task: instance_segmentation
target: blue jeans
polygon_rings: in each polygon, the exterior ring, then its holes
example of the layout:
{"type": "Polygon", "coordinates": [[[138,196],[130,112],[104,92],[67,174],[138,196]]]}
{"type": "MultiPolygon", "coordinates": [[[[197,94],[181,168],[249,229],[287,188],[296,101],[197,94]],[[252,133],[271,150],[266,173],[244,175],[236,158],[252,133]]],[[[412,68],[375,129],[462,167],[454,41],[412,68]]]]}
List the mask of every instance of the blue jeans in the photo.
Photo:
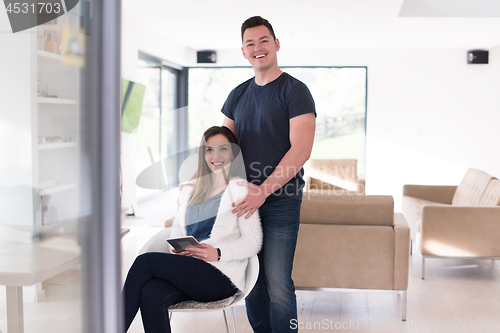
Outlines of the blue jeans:
{"type": "Polygon", "coordinates": [[[301,201],[291,198],[270,196],[259,209],[263,232],[263,246],[259,254],[260,270],[258,280],[253,290],[246,299],[247,315],[254,332],[263,333],[298,332],[291,328],[290,320],[297,319],[297,307],[294,283],[291,276],[299,226],[301,201]]]}
{"type": "Polygon", "coordinates": [[[128,273],[122,292],[125,304],[125,328],[127,332],[140,307],[145,333],[160,333],[171,332],[168,310],[169,306],[190,299],[202,302],[207,302],[219,300],[235,295],[237,289],[228,277],[212,265],[199,259],[166,253],[146,253],[136,258],[128,273]]]}

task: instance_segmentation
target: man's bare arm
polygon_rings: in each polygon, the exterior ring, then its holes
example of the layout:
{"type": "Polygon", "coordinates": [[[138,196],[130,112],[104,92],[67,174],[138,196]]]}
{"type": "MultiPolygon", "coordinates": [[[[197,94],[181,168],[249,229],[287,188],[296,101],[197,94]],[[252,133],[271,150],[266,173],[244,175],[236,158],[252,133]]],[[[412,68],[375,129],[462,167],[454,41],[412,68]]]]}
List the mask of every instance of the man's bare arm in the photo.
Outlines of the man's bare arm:
{"type": "Polygon", "coordinates": [[[236,126],[235,121],[231,119],[226,116],[224,116],[223,125],[224,126],[228,127],[233,133],[237,138],[236,126]]]}
{"type": "Polygon", "coordinates": [[[233,213],[238,212],[238,217],[247,214],[244,218],[249,218],[264,202],[268,196],[279,189],[284,185],[298,173],[304,164],[309,158],[311,153],[314,139],[315,129],[315,113],[308,113],[290,119],[290,137],[291,147],[282,159],[271,175],[259,186],[249,183],[247,196],[240,201],[234,204],[238,207],[233,210],[233,213]]]}

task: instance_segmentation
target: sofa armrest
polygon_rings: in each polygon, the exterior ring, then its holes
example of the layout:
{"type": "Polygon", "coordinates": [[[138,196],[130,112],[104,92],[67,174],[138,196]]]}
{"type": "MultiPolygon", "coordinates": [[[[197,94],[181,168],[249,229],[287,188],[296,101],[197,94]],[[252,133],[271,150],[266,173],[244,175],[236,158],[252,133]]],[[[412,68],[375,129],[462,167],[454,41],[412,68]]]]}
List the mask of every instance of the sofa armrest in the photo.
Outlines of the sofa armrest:
{"type": "Polygon", "coordinates": [[[408,196],[415,197],[421,199],[447,204],[451,204],[454,195],[457,188],[457,186],[428,185],[413,185],[407,184],[403,186],[403,196],[408,196]]]}
{"type": "Polygon", "coordinates": [[[422,207],[421,249],[421,253],[425,255],[456,256],[461,257],[500,256],[500,244],[499,240],[500,228],[500,207],[476,207],[454,206],[438,206],[431,205],[422,207]]]}
{"type": "Polygon", "coordinates": [[[408,224],[404,217],[401,213],[395,213],[394,216],[395,251],[394,258],[394,290],[407,290],[408,286],[409,262],[410,234],[410,229],[408,224]]]}

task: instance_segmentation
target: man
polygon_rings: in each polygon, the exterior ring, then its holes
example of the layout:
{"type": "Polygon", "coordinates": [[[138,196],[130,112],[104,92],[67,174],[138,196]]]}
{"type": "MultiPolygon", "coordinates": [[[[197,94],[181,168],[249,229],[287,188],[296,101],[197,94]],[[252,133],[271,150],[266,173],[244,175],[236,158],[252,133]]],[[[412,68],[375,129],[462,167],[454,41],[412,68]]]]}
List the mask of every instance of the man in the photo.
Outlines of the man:
{"type": "Polygon", "coordinates": [[[295,290],[291,275],[300,217],[300,208],[304,183],[302,166],[310,156],[314,137],[316,112],[313,99],[307,87],[300,81],[281,71],[277,62],[277,52],[281,47],[269,22],[257,15],[245,21],[241,27],[243,56],[248,60],[254,69],[255,77],[241,84],[230,93],[222,109],[225,116],[223,124],[232,130],[237,137],[245,164],[249,184],[247,196],[240,201],[233,204],[235,208],[232,212],[240,216],[250,217],[258,208],[264,235],[263,247],[259,254],[260,268],[259,278],[255,287],[246,300],[248,317],[254,331],[259,333],[296,332],[291,327],[291,320],[297,319],[297,310],[295,290]]]}

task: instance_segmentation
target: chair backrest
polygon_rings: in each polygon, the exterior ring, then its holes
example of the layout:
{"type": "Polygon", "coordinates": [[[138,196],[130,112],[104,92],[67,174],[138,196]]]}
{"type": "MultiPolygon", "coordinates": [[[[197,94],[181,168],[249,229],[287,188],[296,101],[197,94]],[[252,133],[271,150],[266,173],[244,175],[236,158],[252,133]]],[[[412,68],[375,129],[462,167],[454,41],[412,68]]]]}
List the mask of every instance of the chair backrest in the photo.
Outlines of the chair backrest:
{"type": "Polygon", "coordinates": [[[258,255],[253,255],[255,256],[250,257],[248,263],[246,271],[245,283],[245,287],[241,294],[236,297],[232,304],[235,304],[247,297],[254,287],[257,281],[259,273],[259,264],[258,255]]]}
{"type": "Polygon", "coordinates": [[[304,195],[302,201],[301,205],[300,224],[331,225],[348,225],[371,226],[394,226],[394,200],[392,196],[382,195],[337,195],[329,191],[304,195]]]}
{"type": "Polygon", "coordinates": [[[139,255],[144,253],[151,252],[170,252],[169,249],[170,245],[168,244],[166,240],[170,237],[171,229],[172,228],[166,228],[153,236],[151,239],[149,239],[139,252],[139,255]]]}

